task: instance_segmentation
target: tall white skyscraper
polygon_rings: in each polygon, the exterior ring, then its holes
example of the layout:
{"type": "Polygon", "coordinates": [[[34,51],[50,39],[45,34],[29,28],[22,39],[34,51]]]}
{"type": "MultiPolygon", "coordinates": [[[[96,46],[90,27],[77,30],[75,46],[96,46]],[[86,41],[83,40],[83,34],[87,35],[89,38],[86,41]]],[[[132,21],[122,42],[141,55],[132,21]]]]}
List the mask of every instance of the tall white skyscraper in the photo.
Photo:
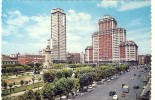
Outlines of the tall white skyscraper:
{"type": "Polygon", "coordinates": [[[63,12],[65,11],[59,8],[55,8],[57,9],[53,9],[51,12],[51,35],[52,51],[52,58],[53,62],[59,63],[67,61],[66,60],[66,14],[63,12]]]}

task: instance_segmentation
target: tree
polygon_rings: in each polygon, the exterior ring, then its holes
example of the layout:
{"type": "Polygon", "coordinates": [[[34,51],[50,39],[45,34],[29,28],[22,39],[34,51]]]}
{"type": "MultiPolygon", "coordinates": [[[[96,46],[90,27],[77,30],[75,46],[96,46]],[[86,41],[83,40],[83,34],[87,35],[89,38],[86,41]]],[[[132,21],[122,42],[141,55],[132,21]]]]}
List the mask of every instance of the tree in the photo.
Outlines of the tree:
{"type": "Polygon", "coordinates": [[[24,93],[25,100],[34,100],[35,96],[33,90],[28,90],[30,91],[26,91],[25,95],[24,93]]]}
{"type": "Polygon", "coordinates": [[[80,89],[81,87],[82,91],[84,86],[88,86],[89,85],[88,74],[86,73],[82,74],[80,74],[79,77],[80,85],[80,89]]]}
{"type": "Polygon", "coordinates": [[[54,81],[54,80],[56,77],[56,71],[54,70],[50,70],[48,71],[43,74],[43,78],[44,82],[49,82],[49,83],[54,81]]]}
{"type": "Polygon", "coordinates": [[[7,89],[7,82],[6,81],[2,81],[2,86],[5,88],[3,89],[7,89]]]}
{"type": "Polygon", "coordinates": [[[24,82],[22,79],[20,82],[21,86],[23,86],[24,82]]]}
{"type": "Polygon", "coordinates": [[[56,70],[56,78],[59,79],[64,77],[63,72],[62,70],[58,70],[57,72],[56,70]]]}
{"type": "Polygon", "coordinates": [[[13,82],[13,86],[14,85],[17,83],[13,82]]]}
{"type": "Polygon", "coordinates": [[[37,100],[41,100],[41,93],[40,95],[39,91],[36,91],[34,94],[35,98],[33,99],[37,100]]]}
{"type": "Polygon", "coordinates": [[[11,97],[11,91],[13,84],[11,83],[9,84],[10,92],[10,99],[11,97]]]}
{"type": "Polygon", "coordinates": [[[54,83],[56,91],[55,90],[55,94],[60,96],[60,99],[63,94],[67,94],[67,89],[68,87],[66,83],[67,83],[66,80],[68,79],[64,78],[62,78],[60,79],[54,83]]]}
{"type": "Polygon", "coordinates": [[[68,69],[63,69],[63,75],[65,78],[70,77],[71,77],[72,73],[72,70],[68,69]]]}
{"type": "Polygon", "coordinates": [[[28,83],[28,81],[25,81],[26,86],[28,83]]]}
{"type": "Polygon", "coordinates": [[[54,100],[54,99],[56,95],[55,92],[56,94],[56,89],[53,83],[47,83],[43,86],[42,91],[42,95],[44,99],[53,100],[54,100]]]}

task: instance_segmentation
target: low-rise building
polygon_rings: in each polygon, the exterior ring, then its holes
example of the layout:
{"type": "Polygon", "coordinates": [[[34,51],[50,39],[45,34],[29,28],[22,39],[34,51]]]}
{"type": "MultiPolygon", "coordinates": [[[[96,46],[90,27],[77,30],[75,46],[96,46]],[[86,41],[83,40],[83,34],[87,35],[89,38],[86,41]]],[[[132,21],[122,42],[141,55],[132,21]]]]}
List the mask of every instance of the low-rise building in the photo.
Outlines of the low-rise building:
{"type": "Polygon", "coordinates": [[[81,62],[81,54],[79,53],[68,53],[67,56],[67,63],[72,64],[82,63],[81,62]]]}
{"type": "Polygon", "coordinates": [[[150,64],[151,64],[151,55],[149,54],[145,55],[138,55],[138,61],[139,65],[150,64]]]}
{"type": "Polygon", "coordinates": [[[19,63],[18,59],[16,57],[14,58],[13,56],[13,58],[9,56],[5,55],[2,55],[2,65],[5,64],[15,64],[19,63]]]}
{"type": "Polygon", "coordinates": [[[28,54],[22,54],[18,56],[18,59],[19,63],[24,65],[27,64],[31,64],[38,63],[43,64],[43,63],[45,60],[45,56],[44,55],[40,55],[28,54]]]}

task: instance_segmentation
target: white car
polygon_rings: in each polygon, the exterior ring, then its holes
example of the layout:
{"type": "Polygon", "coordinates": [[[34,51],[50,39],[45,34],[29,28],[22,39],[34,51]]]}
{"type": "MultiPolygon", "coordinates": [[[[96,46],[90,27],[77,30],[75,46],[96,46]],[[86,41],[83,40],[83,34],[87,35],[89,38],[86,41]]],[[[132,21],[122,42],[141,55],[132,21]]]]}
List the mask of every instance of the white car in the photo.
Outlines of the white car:
{"type": "Polygon", "coordinates": [[[130,79],[133,80],[133,78],[130,79]]]}
{"type": "Polygon", "coordinates": [[[147,87],[145,86],[144,85],[142,89],[145,89],[147,87]]]}
{"type": "Polygon", "coordinates": [[[114,95],[113,98],[113,100],[118,100],[119,96],[118,98],[118,95],[114,95]]]}
{"type": "Polygon", "coordinates": [[[108,82],[110,82],[110,79],[108,79],[108,82]]]}

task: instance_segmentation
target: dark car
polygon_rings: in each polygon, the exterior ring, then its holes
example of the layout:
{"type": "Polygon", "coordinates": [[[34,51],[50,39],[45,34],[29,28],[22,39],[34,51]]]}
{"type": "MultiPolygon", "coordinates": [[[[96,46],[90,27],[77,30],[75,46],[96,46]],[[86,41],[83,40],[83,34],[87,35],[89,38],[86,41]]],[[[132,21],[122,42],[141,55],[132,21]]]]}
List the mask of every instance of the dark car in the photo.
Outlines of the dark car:
{"type": "Polygon", "coordinates": [[[138,76],[139,77],[141,77],[140,73],[138,76]]]}
{"type": "Polygon", "coordinates": [[[136,74],[133,75],[136,76],[136,74]]]}
{"type": "Polygon", "coordinates": [[[116,92],[114,91],[110,91],[109,94],[109,96],[112,96],[116,94],[116,92]]]}
{"type": "Polygon", "coordinates": [[[139,89],[139,86],[135,86],[137,85],[133,86],[133,89],[139,89]]]}

